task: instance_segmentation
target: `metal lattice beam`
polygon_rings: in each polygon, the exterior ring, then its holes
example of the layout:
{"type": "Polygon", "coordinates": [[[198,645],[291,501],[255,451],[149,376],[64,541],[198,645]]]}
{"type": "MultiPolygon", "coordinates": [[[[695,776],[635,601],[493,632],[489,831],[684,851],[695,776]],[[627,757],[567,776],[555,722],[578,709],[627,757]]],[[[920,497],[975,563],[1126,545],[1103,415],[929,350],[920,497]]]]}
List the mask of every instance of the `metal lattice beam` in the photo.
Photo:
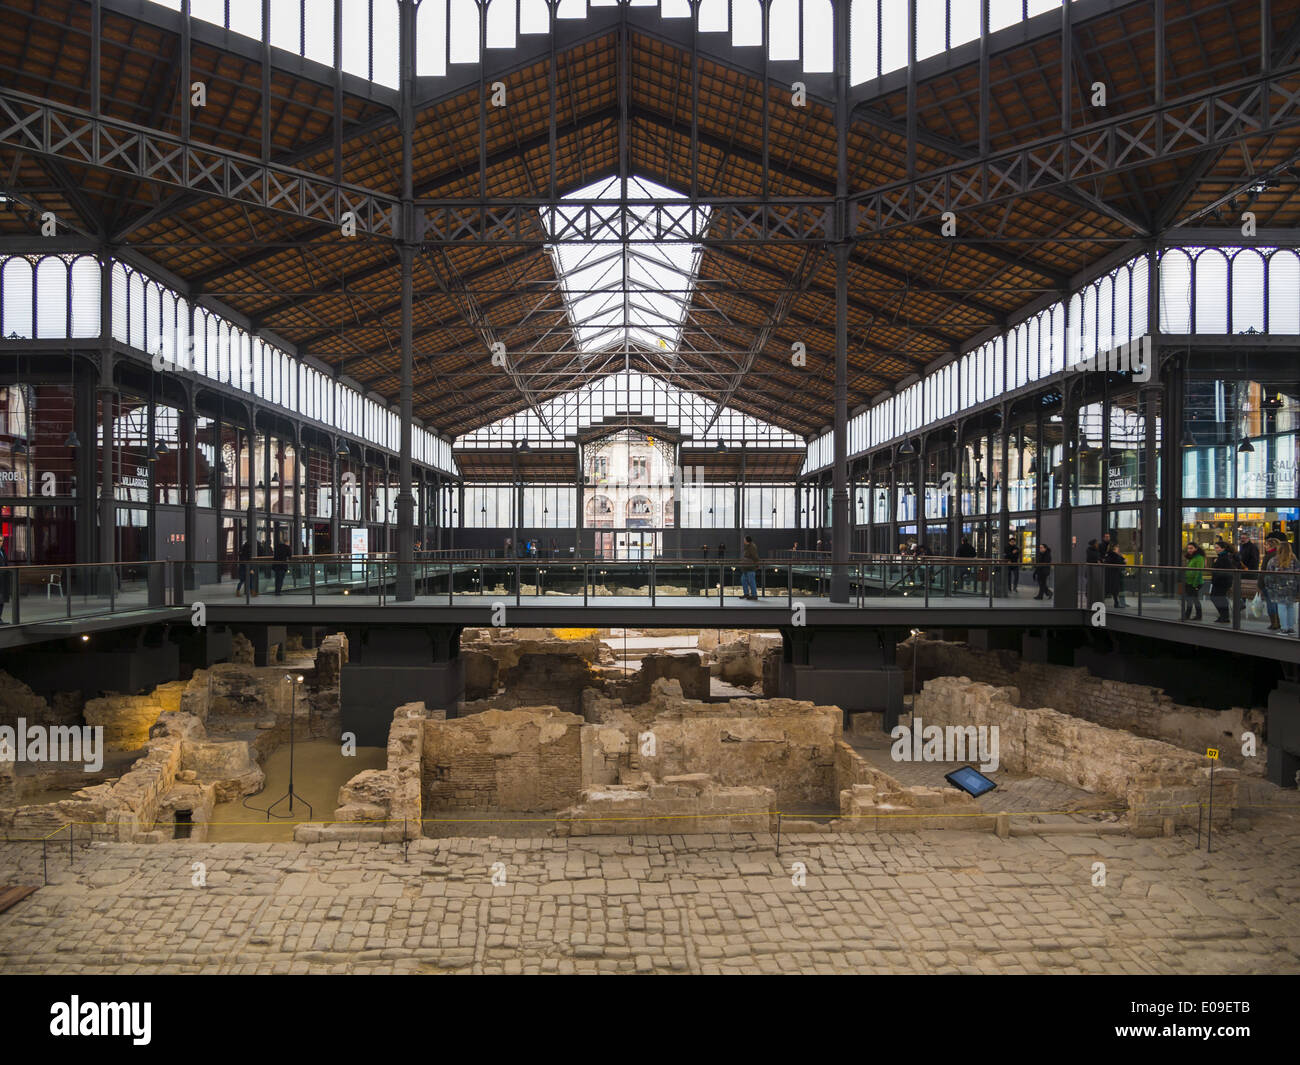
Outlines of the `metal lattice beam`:
{"type": "Polygon", "coordinates": [[[0,145],[41,157],[94,168],[154,184],[193,191],[205,196],[339,228],[349,213],[355,222],[357,233],[396,239],[399,202],[393,197],[281,165],[262,162],[242,154],[197,143],[126,122],[94,117],[89,112],[0,88],[0,145]]]}
{"type": "Polygon", "coordinates": [[[1122,115],[1013,150],[998,152],[974,161],[938,169],[910,181],[894,182],[851,197],[854,239],[868,239],[891,230],[937,221],[944,212],[970,211],[1061,188],[1083,180],[1097,180],[1174,158],[1223,147],[1242,138],[1273,134],[1300,127],[1300,67],[1242,80],[1164,104],[1122,115]]]}

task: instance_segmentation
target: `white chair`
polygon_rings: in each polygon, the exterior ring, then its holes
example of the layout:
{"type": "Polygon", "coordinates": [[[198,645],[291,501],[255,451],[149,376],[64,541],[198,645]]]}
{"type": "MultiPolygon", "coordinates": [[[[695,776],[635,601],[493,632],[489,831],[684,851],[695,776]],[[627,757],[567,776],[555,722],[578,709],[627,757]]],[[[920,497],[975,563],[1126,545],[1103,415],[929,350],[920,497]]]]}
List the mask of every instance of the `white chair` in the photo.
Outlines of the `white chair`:
{"type": "Polygon", "coordinates": [[[64,595],[64,591],[62,581],[62,570],[57,570],[50,573],[46,581],[46,585],[47,601],[50,597],[51,590],[57,589],[61,599],[64,595]]]}

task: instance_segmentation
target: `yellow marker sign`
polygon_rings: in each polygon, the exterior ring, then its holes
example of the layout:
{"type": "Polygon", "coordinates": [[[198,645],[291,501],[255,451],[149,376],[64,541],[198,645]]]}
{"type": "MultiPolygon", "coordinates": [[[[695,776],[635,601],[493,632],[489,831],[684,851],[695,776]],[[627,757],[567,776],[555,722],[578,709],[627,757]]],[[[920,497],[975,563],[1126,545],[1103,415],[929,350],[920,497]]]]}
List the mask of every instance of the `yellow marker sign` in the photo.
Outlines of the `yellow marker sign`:
{"type": "Polygon", "coordinates": [[[1219,758],[1219,750],[1215,748],[1207,748],[1206,755],[1209,759],[1218,760],[1219,758]]]}

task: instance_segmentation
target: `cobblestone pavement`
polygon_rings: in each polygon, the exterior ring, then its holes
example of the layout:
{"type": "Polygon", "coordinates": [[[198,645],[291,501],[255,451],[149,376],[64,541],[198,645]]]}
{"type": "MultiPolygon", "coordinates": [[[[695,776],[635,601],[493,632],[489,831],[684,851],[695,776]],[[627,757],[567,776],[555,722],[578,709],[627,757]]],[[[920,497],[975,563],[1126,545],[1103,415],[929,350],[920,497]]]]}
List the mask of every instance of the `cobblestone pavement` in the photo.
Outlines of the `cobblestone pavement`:
{"type": "MultiPolygon", "coordinates": [[[[399,844],[99,844],[80,850],[70,871],[65,850],[50,855],[51,884],[0,916],[0,972],[167,972],[963,972],[1300,973],[1300,838],[1296,814],[1278,813],[1246,830],[1219,834],[1212,855],[1195,849],[1195,836],[1147,840],[1079,835],[1001,839],[985,833],[930,832],[892,835],[805,835],[784,838],[779,859],[768,836],[681,836],[586,839],[463,839],[415,841],[405,862],[399,844]],[[192,886],[195,861],[206,864],[206,887],[192,886]],[[1106,863],[1106,886],[1092,886],[1097,861],[1106,863]],[[806,865],[806,885],[791,882],[795,862],[806,865]],[[506,883],[491,883],[497,861],[506,883]]],[[[40,848],[10,845],[0,849],[0,884],[40,883],[40,848]]]]}

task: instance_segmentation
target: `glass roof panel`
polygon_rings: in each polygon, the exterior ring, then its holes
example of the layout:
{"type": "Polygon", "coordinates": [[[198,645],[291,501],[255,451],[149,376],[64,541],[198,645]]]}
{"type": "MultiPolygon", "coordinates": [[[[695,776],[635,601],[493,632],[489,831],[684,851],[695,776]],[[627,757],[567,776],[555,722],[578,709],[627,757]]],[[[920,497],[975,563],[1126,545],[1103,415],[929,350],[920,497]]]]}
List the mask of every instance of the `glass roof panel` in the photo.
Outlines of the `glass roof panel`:
{"type": "Polygon", "coordinates": [[[664,211],[646,200],[686,199],[674,191],[643,178],[629,177],[625,197],[620,197],[620,178],[611,178],[585,186],[564,197],[560,204],[541,213],[579,349],[586,353],[633,344],[675,352],[698,271],[701,246],[686,241],[663,242],[668,236],[701,235],[707,228],[710,210],[703,208],[664,211]],[[594,243],[581,238],[595,232],[607,236],[606,242],[594,243]],[[609,199],[610,207],[583,205],[609,199]]]}

